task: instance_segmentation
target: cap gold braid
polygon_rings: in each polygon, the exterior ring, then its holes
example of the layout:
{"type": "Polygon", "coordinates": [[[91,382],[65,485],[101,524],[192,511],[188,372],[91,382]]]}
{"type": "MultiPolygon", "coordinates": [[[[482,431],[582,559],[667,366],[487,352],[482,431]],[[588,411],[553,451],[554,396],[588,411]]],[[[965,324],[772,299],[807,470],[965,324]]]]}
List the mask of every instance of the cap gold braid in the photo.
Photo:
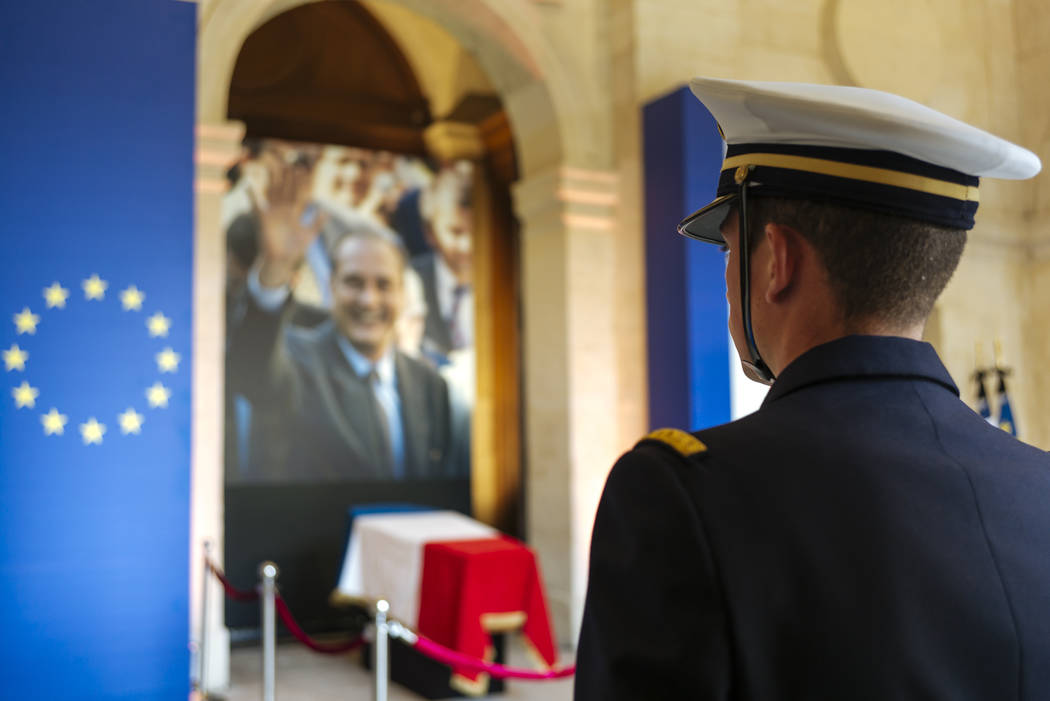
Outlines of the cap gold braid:
{"type": "Polygon", "coordinates": [[[761,166],[802,171],[902,188],[959,200],[977,202],[979,198],[977,187],[899,171],[817,158],[784,154],[764,153],[748,153],[727,158],[722,165],[723,172],[745,166],[761,166]]]}

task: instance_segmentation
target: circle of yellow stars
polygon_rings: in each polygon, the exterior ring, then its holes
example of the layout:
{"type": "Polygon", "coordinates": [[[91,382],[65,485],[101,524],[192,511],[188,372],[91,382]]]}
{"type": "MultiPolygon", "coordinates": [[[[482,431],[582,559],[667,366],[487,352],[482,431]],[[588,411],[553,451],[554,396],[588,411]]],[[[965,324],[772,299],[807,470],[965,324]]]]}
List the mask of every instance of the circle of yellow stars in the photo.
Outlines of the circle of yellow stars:
{"type": "MultiPolygon", "coordinates": [[[[7,349],[1,351],[5,372],[25,372],[30,355],[15,342],[7,349]]],[[[77,426],[84,445],[101,445],[108,427],[94,416],[77,426]]],[[[24,308],[12,316],[17,336],[35,335],[42,318],[28,307],[24,308]]],[[[17,409],[35,409],[40,390],[24,380],[10,391],[17,409]]],[[[45,436],[62,436],[70,418],[52,406],[40,419],[45,436]]],[[[116,417],[122,435],[139,435],[146,417],[131,406],[116,417]]],[[[71,293],[57,281],[42,290],[46,310],[64,309],[71,293]]],[[[145,390],[144,395],[151,410],[167,408],[172,392],[159,380],[145,390]]],[[[95,273],[80,283],[86,301],[103,301],[109,284],[95,273]]],[[[142,310],[147,295],[134,284],[118,293],[124,311],[137,312],[142,310]]],[[[146,327],[151,338],[167,338],[173,321],[158,310],[146,319],[146,327]]],[[[166,347],[154,356],[158,371],[163,374],[177,372],[181,356],[170,347],[166,347]]]]}

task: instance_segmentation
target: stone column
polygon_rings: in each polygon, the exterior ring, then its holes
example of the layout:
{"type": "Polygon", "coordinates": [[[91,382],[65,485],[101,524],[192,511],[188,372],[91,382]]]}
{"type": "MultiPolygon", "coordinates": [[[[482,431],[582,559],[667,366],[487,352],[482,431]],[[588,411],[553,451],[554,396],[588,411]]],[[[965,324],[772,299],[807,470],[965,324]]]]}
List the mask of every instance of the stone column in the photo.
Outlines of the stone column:
{"type": "MultiPolygon", "coordinates": [[[[203,576],[203,544],[206,539],[213,543],[213,556],[221,566],[224,550],[223,497],[224,475],[224,430],[225,260],[225,234],[221,225],[221,201],[227,188],[226,171],[240,153],[243,125],[229,122],[196,124],[196,142],[194,272],[193,405],[191,551],[191,629],[194,640],[200,641],[200,612],[203,576]]],[[[229,683],[229,634],[224,625],[224,592],[210,577],[207,661],[209,692],[225,689],[229,683]]]]}
{"type": "Polygon", "coordinates": [[[607,171],[562,167],[539,172],[518,184],[514,190],[515,210],[521,222],[525,397],[527,534],[541,561],[556,629],[562,642],[576,641],[586,587],[588,552],[594,513],[605,477],[623,445],[617,414],[622,381],[618,366],[617,320],[620,312],[614,301],[619,296],[614,235],[616,228],[617,176],[607,171]]]}

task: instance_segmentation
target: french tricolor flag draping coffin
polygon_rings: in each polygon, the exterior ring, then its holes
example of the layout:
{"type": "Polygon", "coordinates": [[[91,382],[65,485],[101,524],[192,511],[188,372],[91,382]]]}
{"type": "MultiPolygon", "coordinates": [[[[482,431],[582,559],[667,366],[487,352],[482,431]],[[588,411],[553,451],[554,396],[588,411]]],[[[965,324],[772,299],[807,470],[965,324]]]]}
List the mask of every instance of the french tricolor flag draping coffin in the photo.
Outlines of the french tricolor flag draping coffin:
{"type": "MultiPolygon", "coordinates": [[[[491,661],[493,654],[491,633],[521,631],[528,649],[534,653],[534,663],[544,669],[554,665],[557,657],[542,581],[534,553],[522,543],[451,510],[361,514],[354,517],[340,579],[334,598],[358,601],[388,600],[391,617],[439,644],[470,656],[491,661]]],[[[450,686],[466,694],[479,695],[488,691],[488,677],[485,673],[453,668],[450,686]]]]}

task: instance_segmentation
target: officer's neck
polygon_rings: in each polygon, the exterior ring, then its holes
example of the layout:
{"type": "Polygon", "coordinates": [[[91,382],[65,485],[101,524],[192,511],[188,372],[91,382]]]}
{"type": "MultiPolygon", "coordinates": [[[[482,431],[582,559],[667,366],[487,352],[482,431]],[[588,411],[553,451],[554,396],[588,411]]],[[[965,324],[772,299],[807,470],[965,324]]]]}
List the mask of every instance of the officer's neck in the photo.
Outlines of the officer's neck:
{"type": "Polygon", "coordinates": [[[823,306],[801,305],[797,308],[783,310],[780,327],[772,329],[771,340],[763,345],[762,352],[765,360],[776,375],[802,354],[819,345],[850,335],[894,336],[922,341],[925,321],[912,324],[896,324],[878,319],[871,319],[845,322],[839,310],[823,306]]]}

